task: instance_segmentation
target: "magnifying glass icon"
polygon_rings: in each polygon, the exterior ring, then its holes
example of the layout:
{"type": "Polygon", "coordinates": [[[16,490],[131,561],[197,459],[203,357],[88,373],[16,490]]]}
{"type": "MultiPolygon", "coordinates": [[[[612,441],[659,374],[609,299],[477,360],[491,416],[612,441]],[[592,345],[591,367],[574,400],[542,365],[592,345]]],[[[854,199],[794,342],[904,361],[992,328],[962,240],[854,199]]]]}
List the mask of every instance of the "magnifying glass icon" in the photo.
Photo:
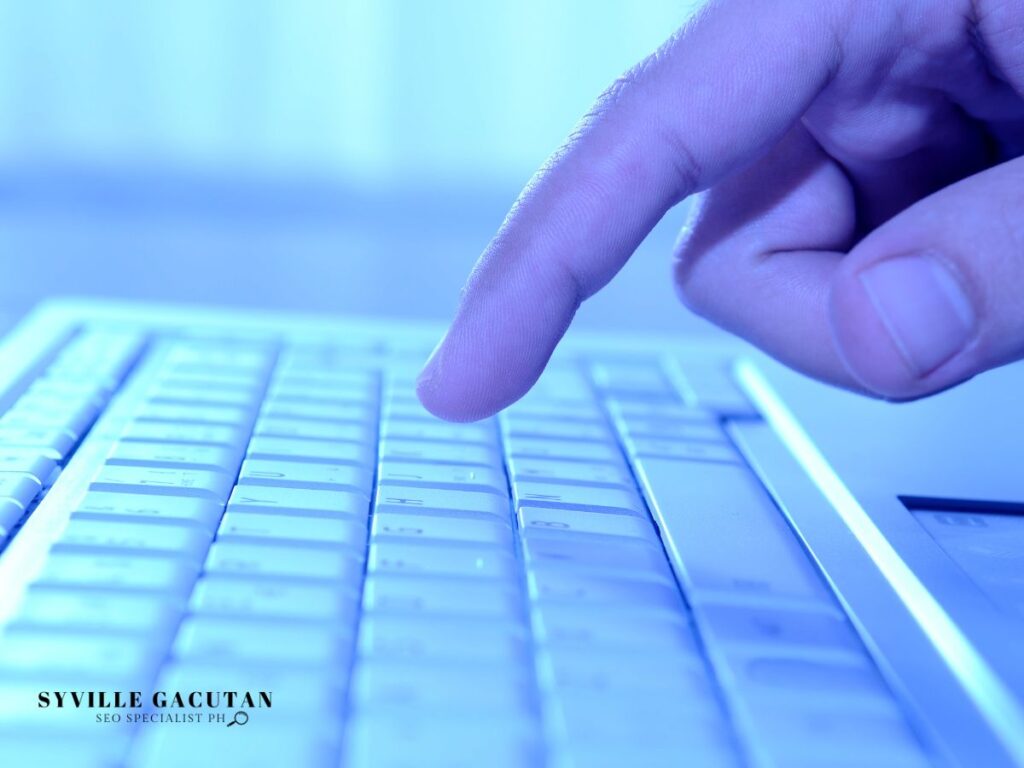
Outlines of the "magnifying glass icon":
{"type": "Polygon", "coordinates": [[[249,716],[247,712],[243,711],[238,711],[234,714],[233,719],[226,725],[229,727],[236,725],[242,726],[246,725],[249,720],[249,716]]]}

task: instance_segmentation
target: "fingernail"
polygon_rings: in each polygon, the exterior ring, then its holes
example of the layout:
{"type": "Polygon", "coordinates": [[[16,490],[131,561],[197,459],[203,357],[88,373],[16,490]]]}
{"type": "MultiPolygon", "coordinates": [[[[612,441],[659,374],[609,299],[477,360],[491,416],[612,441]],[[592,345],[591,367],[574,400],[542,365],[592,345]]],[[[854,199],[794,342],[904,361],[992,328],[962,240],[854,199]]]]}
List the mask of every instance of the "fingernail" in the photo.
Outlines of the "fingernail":
{"type": "Polygon", "coordinates": [[[913,373],[919,377],[929,374],[962,350],[975,333],[976,316],[970,300],[959,281],[942,259],[929,253],[888,259],[872,266],[860,274],[860,279],[882,323],[913,373]]]}

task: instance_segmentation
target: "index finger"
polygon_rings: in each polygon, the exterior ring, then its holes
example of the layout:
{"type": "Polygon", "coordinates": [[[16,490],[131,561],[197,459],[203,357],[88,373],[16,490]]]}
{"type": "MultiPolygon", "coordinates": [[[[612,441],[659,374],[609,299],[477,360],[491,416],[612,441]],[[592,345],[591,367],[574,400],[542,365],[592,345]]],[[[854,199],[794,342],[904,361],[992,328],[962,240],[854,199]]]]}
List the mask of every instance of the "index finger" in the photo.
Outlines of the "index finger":
{"type": "Polygon", "coordinates": [[[723,0],[698,14],[659,50],[613,84],[528,185],[472,271],[452,325],[421,374],[417,392],[426,407],[440,417],[462,421],[486,417],[522,396],[538,378],[582,301],[599,290],[616,274],[653,226],[673,205],[755,158],[784,134],[829,80],[839,61],[837,9],[844,2],[767,4],[761,0],[723,0]]]}

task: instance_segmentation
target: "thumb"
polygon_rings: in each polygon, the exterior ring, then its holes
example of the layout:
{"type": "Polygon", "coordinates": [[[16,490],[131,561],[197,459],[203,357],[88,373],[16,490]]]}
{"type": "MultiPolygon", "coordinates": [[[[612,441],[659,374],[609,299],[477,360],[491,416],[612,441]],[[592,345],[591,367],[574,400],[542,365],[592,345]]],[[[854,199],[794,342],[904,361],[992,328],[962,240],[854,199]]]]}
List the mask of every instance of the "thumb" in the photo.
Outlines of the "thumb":
{"type": "Polygon", "coordinates": [[[922,200],[873,232],[844,259],[834,278],[830,298],[832,332],[840,354],[851,375],[868,390],[886,398],[911,399],[940,391],[983,371],[1024,357],[1024,160],[1018,159],[973,176],[922,200]]]}

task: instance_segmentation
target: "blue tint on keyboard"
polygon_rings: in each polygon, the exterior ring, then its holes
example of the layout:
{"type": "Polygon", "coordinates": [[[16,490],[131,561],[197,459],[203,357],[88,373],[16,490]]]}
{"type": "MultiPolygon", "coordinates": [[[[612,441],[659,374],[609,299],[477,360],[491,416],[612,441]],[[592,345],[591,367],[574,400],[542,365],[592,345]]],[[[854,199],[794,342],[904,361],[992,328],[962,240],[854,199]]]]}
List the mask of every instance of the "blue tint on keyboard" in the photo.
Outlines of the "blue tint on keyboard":
{"type": "Polygon", "coordinates": [[[500,416],[473,424],[443,424],[424,411],[412,393],[418,353],[308,346],[271,340],[140,334],[88,329],[73,338],[0,420],[0,539],[10,539],[107,408],[119,414],[105,461],[101,460],[0,643],[0,753],[6,766],[55,762],[103,766],[543,766],[928,765],[930,760],[847,618],[796,537],[725,435],[721,419],[757,417],[724,372],[697,360],[681,382],[654,359],[564,358],[553,363],[534,390],[500,416]],[[269,691],[275,704],[244,730],[213,725],[101,728],[88,712],[51,717],[34,709],[36,691],[55,689],[269,691]]]}

